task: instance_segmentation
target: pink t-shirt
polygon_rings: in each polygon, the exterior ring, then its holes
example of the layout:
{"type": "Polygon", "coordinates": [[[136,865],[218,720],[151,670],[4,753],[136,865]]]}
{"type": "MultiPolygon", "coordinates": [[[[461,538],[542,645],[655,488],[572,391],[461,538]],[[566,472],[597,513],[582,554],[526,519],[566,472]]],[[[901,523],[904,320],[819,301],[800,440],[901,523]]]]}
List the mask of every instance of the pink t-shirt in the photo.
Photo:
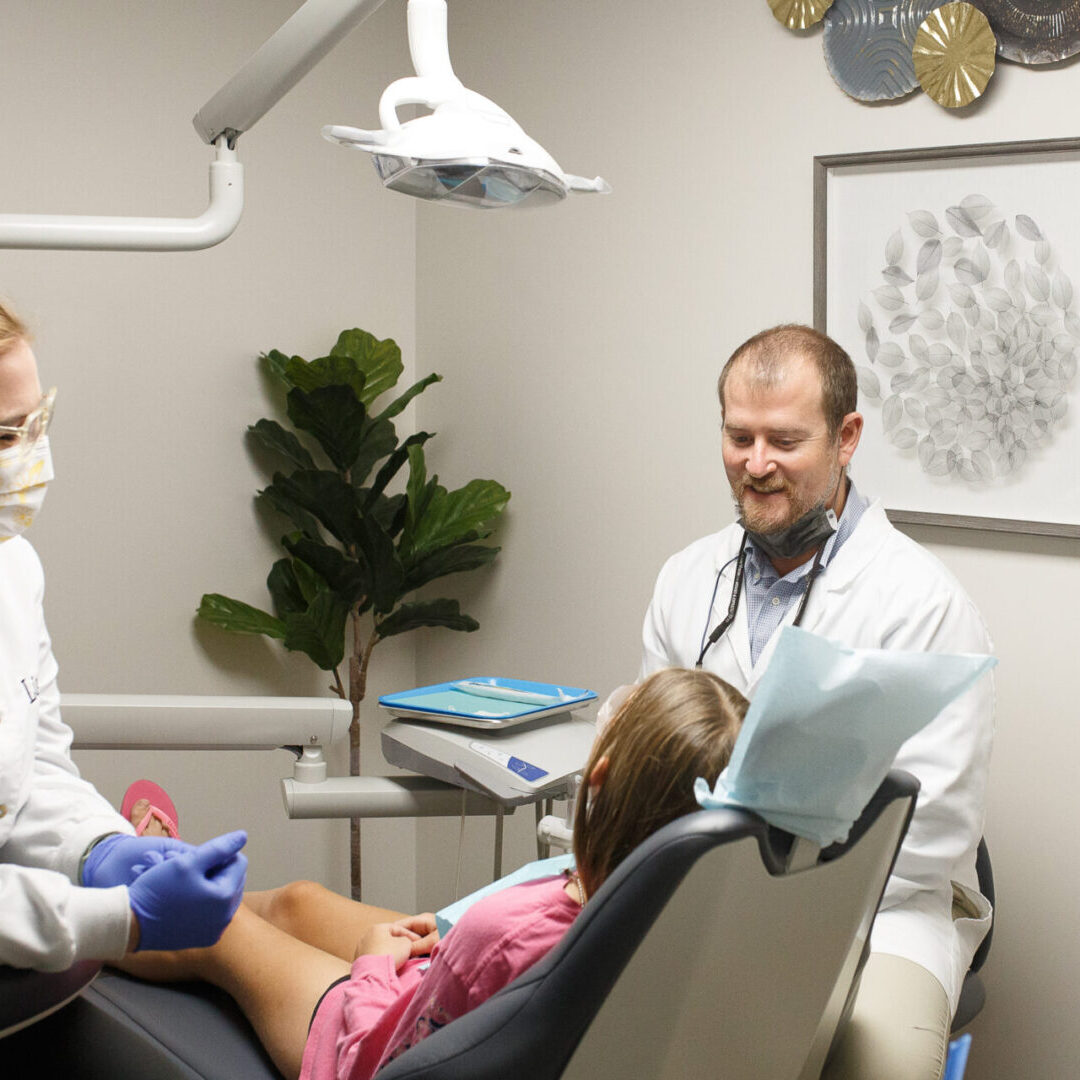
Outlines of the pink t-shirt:
{"type": "Polygon", "coordinates": [[[435,945],[430,958],[412,958],[396,973],[390,956],[360,957],[353,963],[351,977],[330,989],[318,1007],[304,1050],[300,1080],[370,1080],[383,1064],[487,999],[535,963],[559,941],[579,911],[579,904],[564,893],[566,878],[560,875],[515,886],[488,896],[470,908],[444,940],[435,945]]]}

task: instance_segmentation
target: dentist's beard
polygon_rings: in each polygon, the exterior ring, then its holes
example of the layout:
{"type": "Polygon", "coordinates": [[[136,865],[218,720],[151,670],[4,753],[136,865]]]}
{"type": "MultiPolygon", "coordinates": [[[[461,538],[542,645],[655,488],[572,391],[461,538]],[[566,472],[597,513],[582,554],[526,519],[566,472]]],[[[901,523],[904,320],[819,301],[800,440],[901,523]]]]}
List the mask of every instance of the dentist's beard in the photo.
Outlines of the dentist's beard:
{"type": "Polygon", "coordinates": [[[773,559],[790,559],[806,554],[820,546],[836,531],[836,518],[832,510],[826,510],[826,501],[834,500],[843,475],[838,464],[832,472],[824,494],[813,500],[806,496],[800,497],[792,485],[781,477],[755,479],[744,475],[733,488],[741,524],[757,546],[773,559]],[[783,495],[787,501],[787,511],[780,515],[758,506],[744,504],[745,492],[749,489],[763,493],[783,495]]]}

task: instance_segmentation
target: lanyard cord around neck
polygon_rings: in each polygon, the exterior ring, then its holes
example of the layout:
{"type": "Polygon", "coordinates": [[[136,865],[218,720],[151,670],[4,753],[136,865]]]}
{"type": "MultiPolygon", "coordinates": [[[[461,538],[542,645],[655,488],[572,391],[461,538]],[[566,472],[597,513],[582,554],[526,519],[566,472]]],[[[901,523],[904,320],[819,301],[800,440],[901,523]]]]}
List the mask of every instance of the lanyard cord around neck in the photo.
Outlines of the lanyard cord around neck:
{"type": "MultiPolygon", "coordinates": [[[[702,646],[695,668],[700,670],[707,652],[723,635],[733,623],[737,613],[739,600],[743,587],[748,541],[748,535],[745,530],[738,554],[732,592],[726,616],[712,632],[702,646]]],[[[822,570],[822,560],[826,544],[822,543],[818,549],[807,577],[807,583],[794,619],[792,625],[796,627],[800,626],[814,582],[822,570]]],[[[711,613],[720,578],[730,561],[717,572],[709,615],[711,613]]]]}

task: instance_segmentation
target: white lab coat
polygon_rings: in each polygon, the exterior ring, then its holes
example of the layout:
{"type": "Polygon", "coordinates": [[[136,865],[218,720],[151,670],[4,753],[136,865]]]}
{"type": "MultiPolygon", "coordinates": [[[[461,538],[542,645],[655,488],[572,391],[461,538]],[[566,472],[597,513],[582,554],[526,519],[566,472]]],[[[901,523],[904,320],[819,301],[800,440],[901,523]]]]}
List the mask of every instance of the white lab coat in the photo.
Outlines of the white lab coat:
{"type": "Polygon", "coordinates": [[[60,718],[57,669],[43,615],[44,577],[36,553],[26,540],[20,537],[0,543],[0,964],[43,970],[64,970],[80,959],[118,959],[126,952],[130,915],[127,887],[95,889],[76,886],[80,859],[91,840],[110,832],[134,833],[132,828],[89,783],[81,779],[69,753],[73,734],[60,718]]]}
{"type": "MultiPolygon", "coordinates": [[[[962,983],[975,950],[990,926],[990,904],[978,893],[974,859],[984,822],[984,800],[993,731],[994,692],[992,678],[984,678],[902,746],[894,765],[917,776],[921,787],[913,820],[885,891],[871,938],[872,950],[912,959],[933,974],[942,984],[955,1011],[962,983]],[[979,917],[952,919],[953,883],[979,917]]],[[[801,625],[806,630],[853,647],[960,653],[988,653],[993,649],[983,620],[958,582],[937,559],[890,525],[879,500],[875,500],[815,583],[801,625]]],[[[735,525],[698,541],[668,560],[660,573],[644,624],[641,678],[665,666],[693,667],[706,634],[725,617],[733,587],[734,563],[723,571],[711,613],[709,607],[718,570],[737,553],[743,530],[735,525]]],[[[734,625],[706,655],[703,666],[751,697],[780,635],[774,634],[755,665],[751,665],[745,596],[734,625]]],[[[793,621],[796,604],[785,621],[793,621]]]]}

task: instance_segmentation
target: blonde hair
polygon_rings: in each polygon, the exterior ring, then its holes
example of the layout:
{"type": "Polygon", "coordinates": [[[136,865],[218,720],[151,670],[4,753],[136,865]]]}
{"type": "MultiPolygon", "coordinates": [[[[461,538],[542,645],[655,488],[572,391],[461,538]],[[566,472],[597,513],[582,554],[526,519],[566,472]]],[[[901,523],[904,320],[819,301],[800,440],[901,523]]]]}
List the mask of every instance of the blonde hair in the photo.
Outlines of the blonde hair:
{"type": "Polygon", "coordinates": [[[4,355],[20,342],[29,340],[29,333],[25,324],[4,305],[0,302],[0,356],[4,355]]]}
{"type": "Polygon", "coordinates": [[[592,895],[628,854],[657,829],[678,817],[698,809],[693,792],[694,779],[702,776],[711,786],[728,761],[749,702],[724,680],[706,671],[671,668],[654,673],[635,690],[596,740],[585,774],[574,822],[574,852],[579,874],[587,894],[592,895]],[[601,758],[609,759],[605,777],[595,793],[588,792],[589,779],[601,758]]]}

